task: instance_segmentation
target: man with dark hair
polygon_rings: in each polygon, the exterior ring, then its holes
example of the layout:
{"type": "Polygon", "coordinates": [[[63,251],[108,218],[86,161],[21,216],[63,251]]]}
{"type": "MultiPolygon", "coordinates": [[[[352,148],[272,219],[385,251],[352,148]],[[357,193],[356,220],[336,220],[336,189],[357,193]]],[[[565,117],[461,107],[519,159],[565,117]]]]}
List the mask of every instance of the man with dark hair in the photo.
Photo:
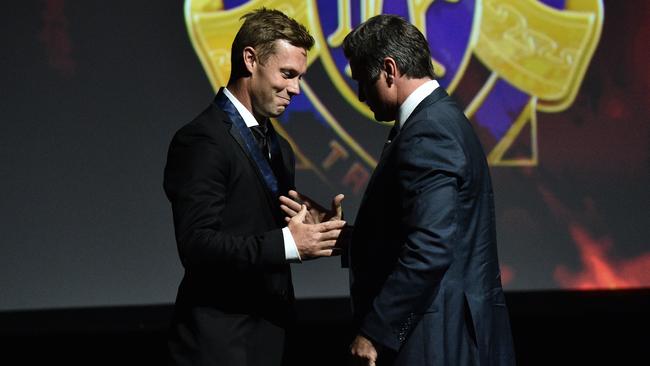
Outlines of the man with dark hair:
{"type": "Polygon", "coordinates": [[[396,121],[369,183],[356,219],[350,250],[351,295],[358,334],[351,345],[352,356],[358,363],[385,365],[514,365],[514,354],[508,315],[501,283],[497,252],[493,195],[489,171],[482,147],[464,113],[435,80],[427,41],[418,29],[402,18],[390,15],[379,15],[358,26],[344,40],[344,52],[350,63],[353,78],[358,82],[359,99],[366,102],[378,121],[396,121]]]}
{"type": "MultiPolygon", "coordinates": [[[[351,236],[349,257],[354,326],[358,333],[350,347],[353,360],[359,365],[514,365],[514,352],[507,310],[501,283],[497,252],[493,194],[488,166],[480,143],[464,113],[435,80],[427,40],[417,29],[399,16],[379,15],[358,26],[343,41],[344,52],[350,63],[353,78],[358,82],[359,99],[366,102],[378,121],[396,120],[364,195],[351,236]]],[[[287,215],[295,217],[302,208],[298,202],[310,203],[309,219],[318,222],[323,213],[304,196],[292,190],[287,197],[281,197],[282,207],[287,215]]]]}
{"type": "Polygon", "coordinates": [[[269,119],[282,114],[294,96],[300,92],[299,81],[307,67],[307,52],[315,42],[303,26],[279,11],[261,9],[243,16],[244,22],[235,39],[232,50],[232,72],[228,85],[220,90],[208,108],[174,135],[170,145],[164,179],[164,188],[172,206],[179,255],[185,271],[177,296],[169,339],[170,354],[174,365],[281,365],[285,346],[285,332],[292,315],[293,292],[289,263],[332,255],[335,242],[344,224],[340,219],[341,195],[333,202],[338,212],[332,220],[319,224],[305,224],[306,206],[291,219],[286,227],[278,199],[294,186],[294,155],[287,141],[275,133],[269,119]]]}

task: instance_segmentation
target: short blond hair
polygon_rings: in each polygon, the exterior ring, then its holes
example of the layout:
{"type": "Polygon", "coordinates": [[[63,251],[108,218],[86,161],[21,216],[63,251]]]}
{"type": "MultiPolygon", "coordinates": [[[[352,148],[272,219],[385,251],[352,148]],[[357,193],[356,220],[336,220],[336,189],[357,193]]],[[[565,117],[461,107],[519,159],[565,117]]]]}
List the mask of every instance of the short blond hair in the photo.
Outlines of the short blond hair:
{"type": "Polygon", "coordinates": [[[232,68],[230,79],[232,81],[247,75],[246,69],[244,65],[243,54],[244,47],[254,47],[258,56],[258,62],[262,64],[275,52],[275,41],[280,40],[285,40],[292,45],[309,51],[314,46],[314,39],[303,25],[279,11],[274,9],[267,9],[262,7],[242,16],[244,22],[236,35],[231,48],[231,64],[232,68]]]}

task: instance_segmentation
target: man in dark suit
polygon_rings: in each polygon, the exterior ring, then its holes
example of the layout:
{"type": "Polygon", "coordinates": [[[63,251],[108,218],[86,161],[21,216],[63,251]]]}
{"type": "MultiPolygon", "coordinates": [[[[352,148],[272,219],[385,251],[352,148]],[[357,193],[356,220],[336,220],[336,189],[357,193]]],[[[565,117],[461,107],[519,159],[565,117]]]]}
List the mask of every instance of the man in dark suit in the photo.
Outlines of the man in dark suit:
{"type": "MultiPolygon", "coordinates": [[[[411,24],[397,16],[379,15],[358,26],[344,40],[344,52],[350,63],[353,78],[358,82],[359,99],[367,103],[378,121],[396,120],[366,190],[352,231],[349,258],[354,325],[358,333],[350,348],[354,363],[364,365],[514,365],[514,352],[507,310],[501,283],[497,252],[493,195],[489,171],[481,144],[461,109],[435,81],[428,44],[424,36],[411,24]]],[[[284,213],[295,217],[301,208],[299,200],[310,204],[310,219],[320,217],[311,213],[314,203],[292,190],[289,197],[281,197],[284,213]]]]}
{"type": "Polygon", "coordinates": [[[232,71],[227,87],[220,90],[209,107],[175,134],[170,145],[164,179],[164,189],[172,205],[179,255],[185,271],[176,300],[169,341],[172,363],[176,365],[281,365],[285,346],[285,333],[292,316],[293,291],[289,263],[332,255],[334,243],[344,222],[336,219],[321,224],[305,225],[306,207],[285,225],[278,198],[294,186],[294,156],[288,143],[274,131],[269,119],[280,115],[299,91],[299,81],[307,67],[307,52],[315,42],[305,28],[279,11],[261,9],[246,15],[232,46],[232,71]]]}
{"type": "Polygon", "coordinates": [[[350,250],[351,295],[358,333],[351,346],[352,356],[362,364],[419,365],[514,365],[514,354],[508,315],[501,283],[497,252],[493,195],[489,171],[482,147],[469,122],[459,107],[435,81],[428,44],[425,38],[417,29],[402,18],[390,15],[379,15],[358,26],[344,40],[344,51],[350,62],[353,77],[358,83],[360,100],[367,103],[378,121],[396,120],[378,164],[369,182],[356,219],[350,250]]]}

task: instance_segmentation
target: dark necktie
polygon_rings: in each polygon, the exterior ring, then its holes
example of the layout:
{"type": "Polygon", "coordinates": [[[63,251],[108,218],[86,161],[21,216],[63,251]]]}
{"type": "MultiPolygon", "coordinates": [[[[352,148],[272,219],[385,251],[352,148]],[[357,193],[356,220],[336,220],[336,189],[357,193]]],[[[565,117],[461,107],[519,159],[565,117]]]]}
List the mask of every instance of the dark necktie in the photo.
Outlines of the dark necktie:
{"type": "Polygon", "coordinates": [[[274,174],[278,182],[278,186],[282,195],[286,195],[290,187],[282,160],[281,155],[277,154],[271,155],[270,135],[273,133],[269,125],[270,121],[267,120],[264,124],[250,127],[253,134],[256,139],[258,146],[262,153],[269,163],[274,174]]]}
{"type": "Polygon", "coordinates": [[[386,142],[385,143],[380,156],[380,160],[383,159],[385,153],[388,148],[398,133],[399,131],[399,122],[396,120],[393,127],[392,128],[389,133],[389,135],[386,142]]]}
{"type": "Polygon", "coordinates": [[[394,125],[390,131],[387,141],[387,144],[390,144],[395,137],[399,131],[400,127],[399,121],[395,120],[394,125]]]}
{"type": "Polygon", "coordinates": [[[268,134],[268,128],[266,123],[262,125],[252,126],[250,128],[257,142],[257,144],[264,157],[268,160],[270,157],[269,151],[268,134]]]}

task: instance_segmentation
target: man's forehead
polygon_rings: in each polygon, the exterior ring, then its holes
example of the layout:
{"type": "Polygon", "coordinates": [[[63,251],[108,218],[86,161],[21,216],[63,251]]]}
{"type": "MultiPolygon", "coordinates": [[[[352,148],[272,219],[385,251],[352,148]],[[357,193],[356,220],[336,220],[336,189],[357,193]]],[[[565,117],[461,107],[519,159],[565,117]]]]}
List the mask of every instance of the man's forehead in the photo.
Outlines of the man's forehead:
{"type": "Polygon", "coordinates": [[[294,68],[299,67],[303,62],[306,66],[307,60],[307,53],[305,49],[288,44],[288,46],[284,45],[274,47],[273,51],[267,56],[267,59],[272,62],[276,65],[285,68],[294,68]]]}
{"type": "Polygon", "coordinates": [[[271,55],[273,57],[277,58],[280,63],[286,63],[291,61],[288,59],[302,58],[307,59],[307,52],[304,48],[298,47],[292,45],[287,42],[286,44],[276,44],[271,55]]]}
{"type": "Polygon", "coordinates": [[[292,52],[299,52],[305,55],[306,57],[307,53],[307,50],[299,46],[294,46],[294,45],[290,43],[290,41],[283,39],[278,39],[273,42],[273,48],[276,52],[282,50],[292,52]]]}

